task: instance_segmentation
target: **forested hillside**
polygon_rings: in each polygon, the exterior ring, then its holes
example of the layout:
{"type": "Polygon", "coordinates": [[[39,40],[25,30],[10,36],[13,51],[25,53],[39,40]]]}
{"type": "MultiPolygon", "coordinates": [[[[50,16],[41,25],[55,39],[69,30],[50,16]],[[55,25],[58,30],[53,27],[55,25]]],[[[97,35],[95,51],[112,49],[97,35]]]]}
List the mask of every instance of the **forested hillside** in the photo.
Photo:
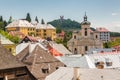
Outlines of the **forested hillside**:
{"type": "Polygon", "coordinates": [[[80,23],[79,23],[76,21],[69,19],[56,19],[58,20],[54,20],[50,22],[48,22],[48,23],[54,26],[59,29],[66,30],[74,30],[72,29],[76,30],[74,29],[80,29],[81,27],[80,28],[80,23]]]}

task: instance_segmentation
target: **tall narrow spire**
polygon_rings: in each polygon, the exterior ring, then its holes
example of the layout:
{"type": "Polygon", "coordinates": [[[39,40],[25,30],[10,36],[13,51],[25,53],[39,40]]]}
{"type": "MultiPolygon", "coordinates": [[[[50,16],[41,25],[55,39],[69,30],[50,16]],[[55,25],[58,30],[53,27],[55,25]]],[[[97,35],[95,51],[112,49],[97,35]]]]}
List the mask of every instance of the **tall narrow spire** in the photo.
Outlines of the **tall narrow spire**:
{"type": "Polygon", "coordinates": [[[85,11],[84,21],[87,21],[87,18],[86,13],[85,11]]]}

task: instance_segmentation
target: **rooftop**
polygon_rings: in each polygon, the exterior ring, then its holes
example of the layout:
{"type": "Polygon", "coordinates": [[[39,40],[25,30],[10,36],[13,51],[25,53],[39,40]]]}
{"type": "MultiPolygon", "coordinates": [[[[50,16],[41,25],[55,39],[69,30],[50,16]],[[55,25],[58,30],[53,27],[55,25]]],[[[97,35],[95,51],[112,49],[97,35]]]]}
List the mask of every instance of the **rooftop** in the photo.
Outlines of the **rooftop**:
{"type": "MultiPolygon", "coordinates": [[[[120,71],[119,70],[109,69],[84,69],[78,68],[76,73],[78,76],[78,78],[74,80],[77,80],[79,78],[81,80],[119,80],[120,78],[119,73],[120,75],[120,71]]],[[[75,76],[75,68],[71,68],[67,67],[64,68],[62,67],[60,68],[48,76],[47,76],[45,80],[73,80],[73,79],[75,76]]]]}
{"type": "Polygon", "coordinates": [[[2,35],[0,34],[1,45],[2,44],[15,44],[13,42],[6,38],[2,35]]]}
{"type": "Polygon", "coordinates": [[[57,29],[55,27],[50,24],[42,24],[39,23],[36,25],[36,29],[57,29]]]}
{"type": "Polygon", "coordinates": [[[99,27],[101,28],[96,28],[96,31],[103,32],[108,32],[110,31],[105,28],[99,27]]]}
{"type": "Polygon", "coordinates": [[[13,27],[33,27],[34,29],[34,26],[26,20],[16,20],[14,21],[7,26],[6,27],[6,28],[13,27]]]}
{"type": "Polygon", "coordinates": [[[0,69],[5,69],[14,68],[26,66],[24,65],[19,61],[9,52],[8,53],[8,49],[7,51],[1,44],[0,47],[0,69]]]}

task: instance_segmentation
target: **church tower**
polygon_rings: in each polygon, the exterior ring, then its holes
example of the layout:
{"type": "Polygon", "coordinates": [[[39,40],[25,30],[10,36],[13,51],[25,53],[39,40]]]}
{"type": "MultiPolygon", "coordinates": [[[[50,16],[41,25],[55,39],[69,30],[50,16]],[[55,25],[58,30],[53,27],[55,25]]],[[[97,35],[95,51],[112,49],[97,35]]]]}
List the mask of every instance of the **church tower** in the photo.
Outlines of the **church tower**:
{"type": "Polygon", "coordinates": [[[84,18],[83,22],[81,22],[81,33],[83,38],[90,38],[90,27],[91,23],[88,21],[87,20],[86,12],[84,18]]]}

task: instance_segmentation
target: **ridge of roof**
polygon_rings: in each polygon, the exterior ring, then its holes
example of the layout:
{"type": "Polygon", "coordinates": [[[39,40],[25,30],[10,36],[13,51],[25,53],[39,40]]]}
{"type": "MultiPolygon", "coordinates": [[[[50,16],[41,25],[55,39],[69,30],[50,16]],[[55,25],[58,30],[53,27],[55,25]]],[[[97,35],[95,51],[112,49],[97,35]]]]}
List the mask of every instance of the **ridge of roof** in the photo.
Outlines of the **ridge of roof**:
{"type": "Polygon", "coordinates": [[[14,57],[16,56],[14,56],[9,52],[7,51],[9,50],[5,49],[0,43],[0,69],[5,69],[12,68],[21,67],[26,66],[14,57]]]}

